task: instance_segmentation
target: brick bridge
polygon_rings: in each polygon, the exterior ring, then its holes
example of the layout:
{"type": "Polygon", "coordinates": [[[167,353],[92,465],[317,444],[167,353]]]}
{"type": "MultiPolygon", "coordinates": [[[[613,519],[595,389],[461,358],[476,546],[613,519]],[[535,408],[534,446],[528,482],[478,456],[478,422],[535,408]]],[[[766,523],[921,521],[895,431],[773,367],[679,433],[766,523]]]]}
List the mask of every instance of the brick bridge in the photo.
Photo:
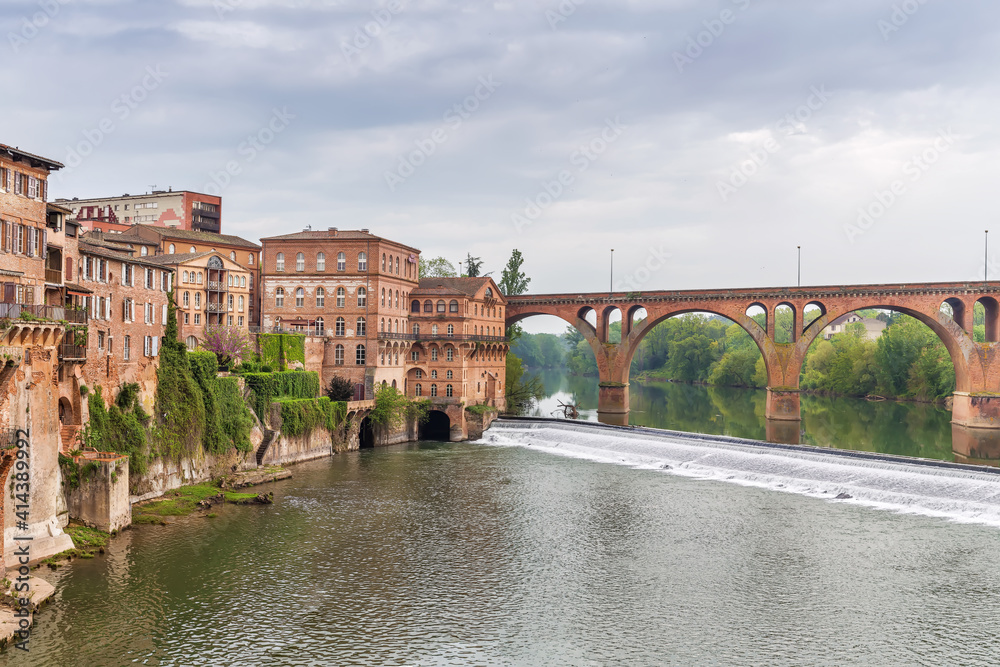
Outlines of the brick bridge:
{"type": "Polygon", "coordinates": [[[900,312],[920,320],[936,333],[949,352],[956,371],[953,422],[966,427],[1000,429],[1000,365],[997,342],[1000,331],[1000,282],[984,283],[942,283],[717,290],[663,291],[636,293],[559,294],[508,296],[506,326],[535,315],[551,315],[561,318],[581,332],[593,350],[600,376],[599,419],[611,423],[627,423],[629,408],[629,368],[641,340],[655,326],[669,317],[696,312],[714,313],[737,323],[753,338],[762,353],[768,377],[766,411],[769,437],[781,441],[797,441],[800,416],[799,383],[805,353],[824,328],[836,319],[859,309],[878,308],[900,312]],[[791,342],[777,343],[775,335],[775,311],[784,305],[791,309],[794,319],[791,342]],[[972,341],[973,307],[978,301],[986,308],[986,343],[972,341]],[[609,323],[621,317],[623,335],[619,343],[608,342],[609,323]],[[766,313],[766,325],[762,327],[746,313],[756,305],[766,313]],[[816,307],[821,315],[806,326],[802,316],[807,307],[816,307]]]}

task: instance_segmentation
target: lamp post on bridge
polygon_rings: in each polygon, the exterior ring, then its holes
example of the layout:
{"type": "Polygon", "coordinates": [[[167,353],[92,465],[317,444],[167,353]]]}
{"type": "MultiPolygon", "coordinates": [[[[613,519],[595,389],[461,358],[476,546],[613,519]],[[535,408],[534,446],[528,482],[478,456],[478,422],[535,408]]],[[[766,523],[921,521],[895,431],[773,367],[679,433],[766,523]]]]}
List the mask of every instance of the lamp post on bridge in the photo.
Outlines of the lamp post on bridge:
{"type": "Polygon", "coordinates": [[[609,294],[613,294],[613,256],[614,250],[613,248],[609,251],[611,252],[610,271],[609,294]]]}
{"type": "Polygon", "coordinates": [[[801,248],[800,244],[797,248],[798,257],[797,264],[797,286],[800,287],[801,285],[801,248]]]}
{"type": "Polygon", "coordinates": [[[988,282],[988,237],[989,229],[985,230],[984,253],[984,287],[986,287],[988,282]]]}

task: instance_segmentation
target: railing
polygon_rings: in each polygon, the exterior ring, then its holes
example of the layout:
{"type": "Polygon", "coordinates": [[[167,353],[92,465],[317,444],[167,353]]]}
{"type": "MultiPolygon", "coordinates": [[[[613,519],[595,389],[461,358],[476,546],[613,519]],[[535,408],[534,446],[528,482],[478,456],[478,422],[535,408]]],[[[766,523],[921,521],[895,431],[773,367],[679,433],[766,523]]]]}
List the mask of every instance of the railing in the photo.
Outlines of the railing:
{"type": "Polygon", "coordinates": [[[46,321],[63,321],[74,324],[86,324],[88,320],[87,310],[60,306],[26,304],[0,303],[0,319],[9,319],[33,321],[37,320],[46,321]]]}
{"type": "Polygon", "coordinates": [[[87,347],[82,345],[66,344],[61,344],[59,347],[59,356],[60,360],[85,360],[87,357],[87,347]]]}
{"type": "Polygon", "coordinates": [[[227,288],[225,283],[218,281],[208,281],[207,286],[208,291],[220,291],[224,292],[227,288]]]}
{"type": "Polygon", "coordinates": [[[474,334],[444,334],[422,333],[417,334],[407,333],[378,332],[378,339],[383,340],[406,340],[411,341],[434,340],[471,341],[492,342],[507,342],[508,338],[501,336],[490,336],[474,334]]]}
{"type": "Polygon", "coordinates": [[[45,270],[45,282],[52,284],[62,284],[62,273],[60,270],[47,268],[45,270]]]}
{"type": "Polygon", "coordinates": [[[282,333],[301,334],[313,336],[321,336],[330,335],[326,329],[317,331],[315,325],[294,325],[292,326],[277,326],[265,327],[253,326],[249,327],[249,333],[274,333],[278,334],[282,333]]]}
{"type": "Polygon", "coordinates": [[[206,310],[211,313],[224,313],[228,312],[228,308],[227,304],[219,302],[207,302],[206,305],[206,310]]]}

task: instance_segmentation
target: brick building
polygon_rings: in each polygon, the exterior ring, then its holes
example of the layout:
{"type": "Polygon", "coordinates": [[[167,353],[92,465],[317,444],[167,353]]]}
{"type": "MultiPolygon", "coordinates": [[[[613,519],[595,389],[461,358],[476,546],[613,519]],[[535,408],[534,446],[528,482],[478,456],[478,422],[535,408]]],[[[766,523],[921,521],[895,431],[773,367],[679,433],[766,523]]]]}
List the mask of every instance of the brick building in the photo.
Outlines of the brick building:
{"type": "Polygon", "coordinates": [[[222,202],[220,197],[188,191],[157,190],[141,195],[123,195],[118,197],[58,199],[56,203],[71,209],[73,218],[88,231],[100,231],[118,233],[127,231],[129,227],[138,224],[147,224],[160,227],[217,233],[221,233],[221,212],[222,202]]]}
{"type": "Polygon", "coordinates": [[[101,237],[110,242],[127,244],[141,256],[154,255],[195,254],[210,252],[217,252],[241,267],[248,274],[247,287],[247,311],[243,314],[250,326],[259,326],[260,308],[261,246],[237,236],[162,227],[140,224],[121,234],[106,234],[101,237]]]}
{"type": "Polygon", "coordinates": [[[352,231],[331,228],[325,231],[306,231],[262,239],[263,249],[262,331],[305,331],[319,339],[318,349],[314,343],[312,366],[319,370],[325,384],[335,374],[349,379],[358,387],[357,396],[372,395],[374,384],[383,382],[401,388],[404,380],[405,351],[401,341],[380,343],[379,332],[403,333],[408,330],[407,307],[409,293],[418,286],[418,250],[371,234],[368,230],[352,231]],[[379,363],[384,353],[386,363],[379,363]]]}
{"type": "Polygon", "coordinates": [[[248,332],[250,327],[249,316],[251,305],[252,272],[218,252],[203,252],[146,256],[145,261],[173,273],[180,339],[186,342],[189,349],[194,349],[204,340],[206,326],[225,326],[236,327],[248,332]]]}

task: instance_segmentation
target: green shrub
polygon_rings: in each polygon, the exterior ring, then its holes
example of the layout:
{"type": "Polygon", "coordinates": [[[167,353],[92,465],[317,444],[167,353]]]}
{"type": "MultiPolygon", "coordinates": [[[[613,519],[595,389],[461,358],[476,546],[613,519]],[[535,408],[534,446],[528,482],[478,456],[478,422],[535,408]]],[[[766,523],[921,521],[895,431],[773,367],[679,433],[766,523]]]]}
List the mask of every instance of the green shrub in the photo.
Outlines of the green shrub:
{"type": "Polygon", "coordinates": [[[346,402],[333,402],[327,397],[308,399],[281,398],[277,402],[281,407],[281,433],[288,436],[296,436],[308,433],[321,426],[331,432],[346,419],[346,402]]]}

